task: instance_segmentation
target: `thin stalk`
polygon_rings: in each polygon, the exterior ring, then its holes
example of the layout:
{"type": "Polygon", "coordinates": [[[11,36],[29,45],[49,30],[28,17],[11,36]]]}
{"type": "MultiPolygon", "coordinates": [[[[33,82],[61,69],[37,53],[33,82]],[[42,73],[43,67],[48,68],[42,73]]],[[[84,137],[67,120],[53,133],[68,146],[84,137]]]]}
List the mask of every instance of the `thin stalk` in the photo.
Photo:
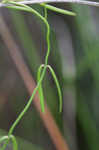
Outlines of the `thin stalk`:
{"type": "MultiPolygon", "coordinates": [[[[57,88],[59,99],[59,112],[62,112],[62,94],[60,86],[56,75],[54,71],[50,65],[47,65],[47,67],[50,71],[55,82],[57,88]]],[[[40,98],[41,106],[44,112],[44,98],[43,94],[42,83],[39,88],[39,92],[40,98]]],[[[38,78],[38,82],[40,77],[43,67],[44,69],[44,64],[42,64],[39,68],[38,73],[38,77],[37,75],[38,78]]]]}
{"type": "MultiPolygon", "coordinates": [[[[99,2],[90,1],[80,0],[30,0],[32,1],[28,0],[24,0],[26,1],[21,1],[16,3],[23,4],[34,4],[47,3],[67,3],[78,4],[92,6],[99,7],[99,2]]],[[[5,7],[9,4],[0,3],[0,7],[5,7]]]]}
{"type": "MultiPolygon", "coordinates": [[[[47,47],[47,51],[45,59],[45,63],[44,68],[41,75],[40,79],[37,84],[37,85],[32,94],[32,95],[29,100],[27,104],[23,110],[15,121],[12,125],[8,133],[8,137],[10,137],[10,134],[11,136],[15,128],[18,124],[19,122],[22,118],[29,108],[36,93],[39,87],[40,86],[46,72],[47,65],[48,61],[48,59],[50,52],[50,27],[46,19],[42,16],[36,11],[30,7],[22,4],[18,4],[15,2],[11,2],[11,4],[15,5],[13,6],[8,6],[6,7],[11,8],[13,9],[26,11],[34,14],[40,18],[45,24],[47,29],[46,39],[48,48],[47,47]]],[[[2,149],[3,150],[5,149],[8,143],[8,140],[7,140],[2,149]]]]}

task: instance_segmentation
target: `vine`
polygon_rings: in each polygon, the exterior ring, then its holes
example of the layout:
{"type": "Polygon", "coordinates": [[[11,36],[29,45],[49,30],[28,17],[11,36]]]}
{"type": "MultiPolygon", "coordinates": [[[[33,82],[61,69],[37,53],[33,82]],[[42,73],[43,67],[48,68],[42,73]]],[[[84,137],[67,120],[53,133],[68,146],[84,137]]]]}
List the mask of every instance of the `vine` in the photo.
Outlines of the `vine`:
{"type": "Polygon", "coordinates": [[[47,48],[47,52],[45,58],[45,63],[40,66],[38,70],[37,79],[37,85],[34,90],[28,102],[21,113],[19,115],[15,121],[10,128],[8,134],[8,136],[4,136],[0,138],[0,143],[5,142],[3,146],[2,145],[2,150],[5,150],[6,147],[10,139],[11,139],[13,144],[13,148],[14,150],[18,150],[18,146],[16,140],[16,138],[12,135],[15,128],[18,124],[22,118],[28,110],[37,91],[39,92],[41,108],[42,112],[44,112],[44,99],[42,86],[42,82],[46,73],[47,68],[49,69],[55,81],[56,86],[58,91],[59,99],[59,104],[60,102],[59,108],[59,112],[63,111],[62,110],[62,96],[60,86],[57,78],[53,69],[48,64],[48,59],[50,52],[50,28],[49,24],[47,20],[47,9],[60,13],[70,15],[75,15],[75,13],[66,10],[60,9],[55,7],[44,3],[38,5],[44,7],[44,9],[45,15],[43,16],[34,9],[24,4],[20,4],[16,2],[10,1],[9,2],[4,0],[3,3],[5,3],[10,4],[5,7],[9,8],[24,11],[30,12],[31,13],[35,15],[41,19],[44,23],[45,24],[47,29],[46,36],[47,48]]]}

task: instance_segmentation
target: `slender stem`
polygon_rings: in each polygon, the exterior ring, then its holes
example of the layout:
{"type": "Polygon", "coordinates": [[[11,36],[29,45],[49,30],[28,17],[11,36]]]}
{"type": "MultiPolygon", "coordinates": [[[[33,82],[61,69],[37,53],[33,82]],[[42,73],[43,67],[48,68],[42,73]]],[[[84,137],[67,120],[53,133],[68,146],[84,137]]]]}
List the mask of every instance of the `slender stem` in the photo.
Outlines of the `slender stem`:
{"type": "MultiPolygon", "coordinates": [[[[42,83],[41,83],[38,89],[38,91],[40,99],[41,108],[42,112],[45,112],[44,99],[44,97],[42,87],[42,83]]],[[[38,70],[37,75],[37,81],[39,81],[41,77],[41,73],[40,69],[42,65],[41,65],[38,70]]],[[[44,8],[44,17],[47,21],[47,8],[44,6],[46,5],[45,2],[43,6],[44,8]]],[[[44,64],[44,66],[45,66],[45,65],[44,64]]]]}
{"type": "MultiPolygon", "coordinates": [[[[56,75],[54,71],[50,65],[47,65],[47,67],[50,71],[55,82],[57,88],[59,99],[59,111],[61,114],[62,110],[62,94],[60,86],[56,75]]],[[[42,86],[41,84],[39,88],[39,92],[41,99],[41,103],[43,103],[42,105],[44,110],[44,108],[43,104],[44,106],[44,99],[42,86]]],[[[44,69],[44,64],[43,64],[39,67],[38,74],[38,78],[39,80],[43,67],[44,69]]]]}
{"type": "MultiPolygon", "coordinates": [[[[12,134],[13,131],[15,127],[19,122],[20,120],[26,112],[31,104],[32,101],[41,83],[43,79],[45,74],[48,61],[48,59],[50,51],[50,38],[49,40],[50,32],[50,28],[48,23],[44,17],[42,16],[36,11],[28,6],[25,6],[25,7],[29,13],[30,12],[31,12],[36,15],[42,20],[44,20],[42,21],[46,24],[47,30],[47,36],[46,34],[47,43],[48,47],[47,52],[45,59],[45,65],[43,71],[41,75],[41,77],[35,89],[34,90],[32,95],[24,109],[14,123],[10,129],[9,134],[8,135],[12,134]]],[[[23,4],[22,6],[24,7],[23,4]]]]}
{"type": "Polygon", "coordinates": [[[76,16],[76,14],[74,12],[62,9],[58,8],[54,6],[49,5],[44,3],[41,3],[43,4],[39,4],[44,7],[45,7],[45,8],[55,12],[60,13],[65,15],[69,15],[76,16]]]}
{"type": "Polygon", "coordinates": [[[3,147],[2,149],[6,147],[6,143],[8,143],[8,142],[11,138],[13,145],[13,150],[18,150],[18,146],[16,140],[16,138],[12,135],[8,136],[4,136],[0,138],[0,143],[6,140],[6,142],[3,147]]]}
{"type": "MultiPolygon", "coordinates": [[[[90,1],[80,0],[34,0],[28,1],[30,0],[24,0],[26,1],[21,1],[16,3],[23,4],[33,4],[46,3],[71,3],[76,4],[87,5],[92,6],[99,7],[99,2],[90,1]]],[[[0,3],[0,7],[4,7],[8,5],[9,4],[6,4],[0,3]]]]}
{"type": "MultiPolygon", "coordinates": [[[[50,27],[46,19],[42,16],[36,11],[30,7],[23,4],[17,4],[16,2],[12,2],[10,3],[14,5],[12,6],[8,6],[6,7],[19,10],[23,10],[34,14],[40,18],[45,24],[47,28],[47,32],[46,37],[48,49],[47,47],[47,53],[45,59],[45,63],[44,68],[41,75],[40,79],[37,84],[37,85],[34,90],[31,97],[30,98],[28,102],[23,110],[15,121],[12,125],[8,133],[8,137],[10,137],[10,134],[11,136],[15,128],[18,124],[19,122],[22,118],[29,108],[36,93],[39,88],[39,86],[40,86],[46,72],[47,65],[48,61],[48,59],[50,52],[50,27]]],[[[4,145],[2,149],[3,150],[5,149],[9,139],[8,139],[4,145]]]]}

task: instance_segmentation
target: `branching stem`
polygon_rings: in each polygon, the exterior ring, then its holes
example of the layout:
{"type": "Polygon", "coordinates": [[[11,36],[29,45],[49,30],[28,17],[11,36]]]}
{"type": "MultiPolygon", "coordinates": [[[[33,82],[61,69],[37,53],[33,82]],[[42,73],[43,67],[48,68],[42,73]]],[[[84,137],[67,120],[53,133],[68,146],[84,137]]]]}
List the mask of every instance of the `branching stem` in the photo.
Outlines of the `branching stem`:
{"type": "MultiPolygon", "coordinates": [[[[24,0],[26,1],[21,1],[16,3],[23,4],[34,4],[47,3],[69,3],[76,4],[87,5],[92,6],[99,7],[99,2],[90,1],[80,0],[32,0],[28,1],[30,0],[24,0]]],[[[9,4],[6,4],[0,3],[0,7],[4,7],[8,5],[9,4]]]]}

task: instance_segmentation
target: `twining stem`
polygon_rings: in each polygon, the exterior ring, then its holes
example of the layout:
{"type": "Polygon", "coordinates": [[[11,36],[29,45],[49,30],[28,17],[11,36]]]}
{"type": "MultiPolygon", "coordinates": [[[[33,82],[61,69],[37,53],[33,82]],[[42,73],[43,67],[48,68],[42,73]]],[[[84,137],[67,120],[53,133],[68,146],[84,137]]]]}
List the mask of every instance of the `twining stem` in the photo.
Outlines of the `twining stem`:
{"type": "MultiPolygon", "coordinates": [[[[48,59],[50,52],[50,27],[46,19],[47,18],[45,18],[42,16],[35,10],[28,6],[22,4],[18,4],[15,2],[11,2],[10,3],[14,5],[12,6],[8,6],[6,7],[11,8],[13,9],[26,11],[34,14],[40,18],[45,24],[47,29],[46,37],[47,45],[47,51],[45,59],[45,63],[44,68],[41,75],[40,79],[37,84],[37,85],[34,90],[31,97],[30,98],[28,102],[23,110],[15,121],[12,125],[8,133],[8,137],[10,137],[10,134],[11,136],[15,128],[18,124],[19,122],[22,118],[29,108],[36,93],[39,87],[40,86],[46,72],[47,65],[48,63],[48,59]]],[[[2,150],[4,150],[6,147],[8,143],[8,140],[10,139],[8,139],[2,148],[2,150]]]]}
{"type": "MultiPolygon", "coordinates": [[[[28,6],[23,4],[18,4],[20,3],[9,1],[11,2],[7,3],[12,5],[8,5],[5,7],[18,10],[25,11],[32,13],[39,17],[44,23],[46,25],[47,31],[46,35],[47,47],[47,52],[45,58],[45,64],[40,66],[39,70],[38,71],[38,80],[37,85],[33,91],[32,95],[29,100],[22,112],[21,112],[9,130],[8,134],[8,138],[4,145],[3,144],[2,150],[4,150],[6,147],[8,143],[10,136],[12,139],[12,141],[14,146],[14,150],[17,150],[17,144],[15,139],[13,135],[12,137],[12,134],[15,128],[18,124],[19,122],[22,118],[29,108],[35,95],[37,91],[39,91],[41,106],[42,112],[44,112],[44,99],[42,87],[42,82],[44,78],[44,77],[47,69],[48,67],[51,72],[56,84],[59,96],[60,104],[59,112],[60,111],[61,113],[62,109],[62,97],[60,87],[56,76],[54,71],[48,64],[48,59],[50,52],[50,27],[47,21],[47,9],[60,13],[69,15],[73,15],[74,17],[75,13],[68,11],[60,9],[50,5],[43,3],[39,5],[44,7],[44,11],[45,15],[44,17],[39,13],[35,10],[28,6]]],[[[8,0],[5,1],[8,2],[8,0]]]]}
{"type": "MultiPolygon", "coordinates": [[[[12,134],[14,128],[18,123],[23,116],[26,112],[31,104],[32,101],[41,83],[43,79],[46,72],[47,65],[48,63],[48,59],[50,52],[50,28],[48,23],[47,20],[36,11],[30,7],[28,6],[23,5],[21,4],[20,6],[29,12],[30,12],[36,15],[42,20],[43,20],[43,21],[45,24],[47,28],[47,33],[46,37],[48,49],[47,48],[47,53],[45,59],[45,63],[44,68],[42,72],[41,77],[37,84],[36,88],[34,90],[32,95],[24,109],[16,120],[15,122],[10,129],[9,134],[12,134]]],[[[15,1],[14,4],[16,4],[15,1]]]]}

